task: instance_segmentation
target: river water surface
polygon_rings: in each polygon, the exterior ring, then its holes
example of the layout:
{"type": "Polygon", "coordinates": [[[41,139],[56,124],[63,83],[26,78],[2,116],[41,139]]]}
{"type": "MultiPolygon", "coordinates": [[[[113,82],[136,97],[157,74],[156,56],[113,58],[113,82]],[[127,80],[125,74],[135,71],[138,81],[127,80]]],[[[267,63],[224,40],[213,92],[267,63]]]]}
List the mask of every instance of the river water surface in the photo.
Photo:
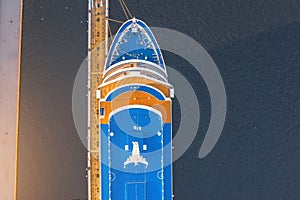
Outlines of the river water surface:
{"type": "MultiPolygon", "coordinates": [[[[296,0],[248,0],[235,0],[231,1],[219,0],[126,0],[127,4],[134,16],[143,20],[150,26],[163,27],[176,30],[188,35],[202,45],[216,62],[223,79],[227,93],[228,109],[224,129],[220,139],[211,153],[203,159],[198,159],[198,152],[208,127],[210,116],[210,103],[208,91],[203,80],[187,61],[169,52],[164,52],[166,64],[181,72],[189,81],[196,93],[200,103],[201,119],[196,139],[188,150],[174,165],[174,192],[176,200],[227,200],[280,199],[293,200],[300,199],[300,78],[300,2],[296,0]]],[[[87,1],[75,0],[24,0],[23,52],[21,74],[21,100],[18,197],[21,200],[58,200],[87,199],[86,158],[86,150],[77,135],[72,116],[72,91],[75,77],[81,63],[87,55],[87,1]]],[[[111,1],[111,14],[113,19],[126,20],[117,1],[111,1]]],[[[178,126],[180,119],[178,100],[174,99],[174,131],[178,126]]],[[[114,32],[119,24],[113,24],[114,32]]]]}

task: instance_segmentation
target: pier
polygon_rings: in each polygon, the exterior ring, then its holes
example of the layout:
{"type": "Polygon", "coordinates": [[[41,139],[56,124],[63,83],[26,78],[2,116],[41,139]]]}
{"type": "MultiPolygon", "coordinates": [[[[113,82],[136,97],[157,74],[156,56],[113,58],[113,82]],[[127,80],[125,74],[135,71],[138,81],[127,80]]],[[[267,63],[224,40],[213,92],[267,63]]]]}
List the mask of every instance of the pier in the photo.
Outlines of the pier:
{"type": "Polygon", "coordinates": [[[105,64],[105,60],[108,50],[109,46],[108,41],[108,26],[109,4],[108,0],[89,0],[88,14],[89,18],[88,41],[89,46],[88,59],[88,65],[89,67],[88,72],[89,76],[88,83],[88,113],[88,160],[88,196],[89,200],[101,200],[101,162],[100,157],[101,149],[100,144],[99,121],[99,106],[97,102],[96,93],[98,85],[101,81],[102,77],[103,68],[105,64]]]}

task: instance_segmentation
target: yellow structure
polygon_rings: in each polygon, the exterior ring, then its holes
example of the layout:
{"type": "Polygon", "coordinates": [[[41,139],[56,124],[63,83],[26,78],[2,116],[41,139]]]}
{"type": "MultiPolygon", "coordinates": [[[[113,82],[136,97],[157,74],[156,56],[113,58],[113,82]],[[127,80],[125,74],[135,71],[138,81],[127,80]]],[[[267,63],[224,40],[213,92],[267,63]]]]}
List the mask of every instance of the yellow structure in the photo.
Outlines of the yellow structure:
{"type": "Polygon", "coordinates": [[[108,37],[108,0],[89,0],[89,32],[88,30],[89,38],[89,57],[88,55],[89,63],[89,79],[88,83],[89,93],[89,112],[88,127],[89,125],[88,134],[88,184],[89,200],[99,200],[101,192],[101,184],[100,186],[101,178],[100,174],[101,168],[100,162],[99,127],[99,110],[98,105],[96,99],[96,93],[97,87],[102,77],[102,73],[105,61],[108,45],[104,43],[106,42],[108,37]]]}

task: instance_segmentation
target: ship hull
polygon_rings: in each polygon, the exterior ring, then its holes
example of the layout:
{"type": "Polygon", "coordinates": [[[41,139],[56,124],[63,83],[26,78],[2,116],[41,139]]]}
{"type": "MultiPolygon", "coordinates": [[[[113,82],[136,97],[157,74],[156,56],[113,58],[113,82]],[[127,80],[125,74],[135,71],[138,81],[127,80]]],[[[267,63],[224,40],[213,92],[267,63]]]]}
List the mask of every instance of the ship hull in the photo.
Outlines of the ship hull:
{"type": "Polygon", "coordinates": [[[172,116],[172,101],[173,87],[168,83],[166,69],[160,49],[153,35],[147,25],[140,20],[132,19],[123,24],[115,37],[108,54],[104,70],[103,81],[99,84],[98,91],[100,123],[99,128],[101,150],[101,199],[104,200],[164,200],[172,200],[172,116]]]}

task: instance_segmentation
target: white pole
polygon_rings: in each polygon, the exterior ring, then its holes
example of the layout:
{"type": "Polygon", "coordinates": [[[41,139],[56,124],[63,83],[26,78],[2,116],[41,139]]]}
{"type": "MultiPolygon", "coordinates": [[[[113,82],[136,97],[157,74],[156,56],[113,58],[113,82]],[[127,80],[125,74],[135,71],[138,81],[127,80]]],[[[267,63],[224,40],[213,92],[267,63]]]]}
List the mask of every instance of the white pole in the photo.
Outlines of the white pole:
{"type": "MultiPolygon", "coordinates": [[[[90,126],[90,98],[91,100],[90,88],[91,84],[90,83],[91,79],[90,75],[91,75],[91,36],[91,10],[93,7],[93,0],[88,0],[88,41],[88,56],[87,60],[88,64],[88,81],[87,85],[88,93],[88,126],[89,128],[90,126]]],[[[88,128],[87,133],[88,133],[87,138],[88,153],[87,166],[88,185],[88,200],[91,200],[91,185],[90,162],[91,162],[90,159],[91,158],[90,153],[90,129],[88,128]]]]}
{"type": "Polygon", "coordinates": [[[107,57],[108,53],[108,45],[109,47],[108,38],[108,33],[109,35],[108,30],[109,22],[108,18],[109,20],[109,0],[106,0],[105,15],[106,19],[105,23],[106,21],[105,30],[105,57],[107,57]]]}

